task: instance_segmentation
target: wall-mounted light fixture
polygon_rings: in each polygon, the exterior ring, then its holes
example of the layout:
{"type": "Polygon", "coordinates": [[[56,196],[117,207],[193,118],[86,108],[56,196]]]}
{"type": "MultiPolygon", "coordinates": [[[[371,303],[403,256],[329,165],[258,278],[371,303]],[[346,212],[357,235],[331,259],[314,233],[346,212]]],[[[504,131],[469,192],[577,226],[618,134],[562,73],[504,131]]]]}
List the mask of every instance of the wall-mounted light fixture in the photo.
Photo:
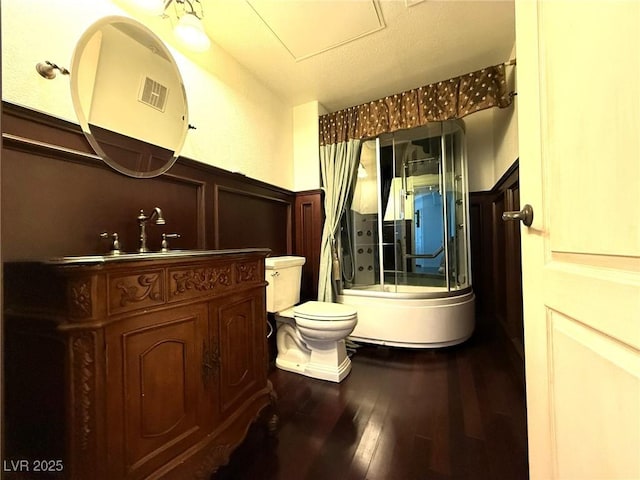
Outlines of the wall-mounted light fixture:
{"type": "Polygon", "coordinates": [[[65,68],[57,65],[49,61],[46,61],[37,63],[36,68],[37,72],[44,78],[48,79],[52,79],[56,77],[56,70],[58,70],[61,74],[65,75],[69,75],[71,73],[65,68]]]}
{"type": "Polygon", "coordinates": [[[170,5],[173,4],[173,16],[178,19],[174,27],[174,33],[179,40],[189,48],[195,51],[202,52],[208,50],[210,46],[210,40],[205,31],[202,21],[204,14],[202,4],[199,0],[133,0],[138,6],[151,15],[160,15],[164,18],[173,18],[168,9],[170,5]]]}

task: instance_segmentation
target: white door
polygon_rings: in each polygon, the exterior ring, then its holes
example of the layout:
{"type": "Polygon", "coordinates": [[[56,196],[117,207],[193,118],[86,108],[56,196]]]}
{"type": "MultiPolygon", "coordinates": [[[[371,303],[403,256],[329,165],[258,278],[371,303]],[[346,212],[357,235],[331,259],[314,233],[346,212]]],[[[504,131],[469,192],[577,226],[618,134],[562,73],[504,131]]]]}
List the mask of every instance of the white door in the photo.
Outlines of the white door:
{"type": "Polygon", "coordinates": [[[523,289],[530,470],[532,479],[640,479],[640,0],[540,1],[516,0],[517,75],[521,196],[521,204],[532,204],[535,218],[531,228],[522,226],[523,289]]]}

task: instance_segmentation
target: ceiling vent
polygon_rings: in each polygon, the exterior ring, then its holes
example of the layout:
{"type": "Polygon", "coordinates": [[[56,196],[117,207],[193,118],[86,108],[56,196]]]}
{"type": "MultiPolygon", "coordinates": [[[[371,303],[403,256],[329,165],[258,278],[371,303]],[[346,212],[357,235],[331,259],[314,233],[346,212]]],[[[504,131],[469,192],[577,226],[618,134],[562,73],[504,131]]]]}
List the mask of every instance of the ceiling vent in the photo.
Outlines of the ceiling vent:
{"type": "Polygon", "coordinates": [[[140,92],[139,100],[144,103],[162,112],[164,112],[166,104],[168,91],[167,87],[148,77],[145,77],[140,92]]]}

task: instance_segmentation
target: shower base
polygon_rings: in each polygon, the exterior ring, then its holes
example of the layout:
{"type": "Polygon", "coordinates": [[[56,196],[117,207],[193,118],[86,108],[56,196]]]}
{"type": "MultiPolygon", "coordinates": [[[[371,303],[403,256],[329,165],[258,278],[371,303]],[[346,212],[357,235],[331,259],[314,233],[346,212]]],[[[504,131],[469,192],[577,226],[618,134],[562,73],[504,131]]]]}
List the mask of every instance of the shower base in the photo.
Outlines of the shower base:
{"type": "Polygon", "coordinates": [[[378,285],[376,289],[345,289],[337,299],[338,303],[354,306],[358,313],[358,323],[350,337],[353,341],[398,347],[413,348],[438,348],[459,344],[470,338],[475,326],[475,296],[471,288],[453,292],[447,292],[435,287],[401,286],[388,287],[383,292],[378,285]]]}

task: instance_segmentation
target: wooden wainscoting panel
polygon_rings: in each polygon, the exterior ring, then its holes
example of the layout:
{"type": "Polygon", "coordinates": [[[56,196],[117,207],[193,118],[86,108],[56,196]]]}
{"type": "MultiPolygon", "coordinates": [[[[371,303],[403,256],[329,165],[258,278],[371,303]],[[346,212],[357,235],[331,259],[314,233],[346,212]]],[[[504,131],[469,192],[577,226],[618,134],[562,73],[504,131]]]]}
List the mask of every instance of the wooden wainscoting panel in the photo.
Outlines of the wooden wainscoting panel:
{"type": "Polygon", "coordinates": [[[295,203],[295,254],[307,258],[302,272],[301,301],[317,299],[319,268],[322,230],[324,221],[323,196],[321,189],[296,193],[295,203]]]}
{"type": "Polygon", "coordinates": [[[240,248],[248,245],[271,248],[274,255],[291,254],[293,247],[292,218],[293,193],[288,190],[183,157],[166,174],[150,179],[131,178],[112,170],[93,152],[79,125],[3,101],[2,106],[3,147],[2,198],[3,260],[32,259],[71,255],[101,254],[109,251],[109,242],[99,239],[100,232],[118,233],[124,252],[134,252],[138,248],[139,234],[136,218],[141,208],[148,214],[156,205],[162,209],[166,220],[165,226],[148,225],[148,247],[154,251],[160,249],[161,233],[178,233],[180,238],[168,241],[172,249],[240,248]]]}
{"type": "Polygon", "coordinates": [[[501,215],[506,211],[520,211],[518,160],[516,161],[489,192],[474,192],[470,194],[471,251],[472,260],[473,287],[477,297],[478,317],[479,326],[497,330],[504,340],[518,378],[524,383],[523,319],[522,313],[521,253],[520,244],[520,222],[504,222],[501,215]]]}
{"type": "Polygon", "coordinates": [[[492,294],[492,272],[493,262],[492,239],[492,223],[490,215],[490,208],[492,195],[488,192],[471,192],[469,202],[471,263],[472,279],[473,288],[476,295],[476,309],[479,315],[478,321],[483,321],[487,313],[491,311],[493,303],[492,294]]]}
{"type": "Polygon", "coordinates": [[[252,247],[267,248],[272,249],[272,255],[285,255],[291,252],[292,202],[279,197],[217,184],[214,187],[214,243],[216,249],[233,248],[248,248],[252,247]]]}
{"type": "Polygon", "coordinates": [[[504,211],[508,210],[506,207],[504,195],[501,191],[493,200],[491,204],[492,236],[492,255],[493,263],[492,270],[493,286],[492,291],[493,315],[501,324],[505,324],[506,306],[505,298],[506,292],[506,245],[505,224],[501,217],[504,211]]]}
{"type": "MultiPolygon", "coordinates": [[[[27,138],[35,142],[40,142],[46,145],[57,145],[71,151],[81,152],[95,157],[94,164],[101,165],[102,161],[96,157],[95,153],[78,124],[63,120],[19,105],[2,102],[2,133],[27,138]]],[[[104,164],[105,169],[109,168],[104,164]]]]}
{"type": "Polygon", "coordinates": [[[109,169],[97,168],[25,151],[5,146],[3,153],[2,192],[3,252],[5,260],[40,258],[56,256],[97,254],[109,251],[109,242],[99,238],[100,232],[119,233],[122,251],[133,252],[138,248],[139,233],[137,219],[140,209],[144,209],[148,215],[156,205],[162,209],[166,222],[164,226],[148,225],[147,229],[149,249],[160,250],[161,233],[179,233],[182,237],[171,242],[172,248],[189,249],[202,247],[203,226],[199,220],[204,186],[202,182],[166,176],[143,180],[127,177],[109,169]]]}

